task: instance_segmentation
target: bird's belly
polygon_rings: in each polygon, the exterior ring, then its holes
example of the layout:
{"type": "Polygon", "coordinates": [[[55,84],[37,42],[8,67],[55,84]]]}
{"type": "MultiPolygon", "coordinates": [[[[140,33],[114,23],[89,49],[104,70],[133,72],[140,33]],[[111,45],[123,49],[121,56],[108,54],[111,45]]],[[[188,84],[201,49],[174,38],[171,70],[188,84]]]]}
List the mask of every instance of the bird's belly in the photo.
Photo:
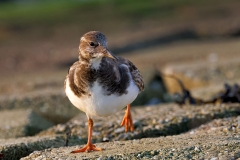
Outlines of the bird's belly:
{"type": "Polygon", "coordinates": [[[99,86],[97,82],[96,81],[92,89],[92,97],[94,105],[93,104],[91,108],[88,108],[87,112],[94,113],[93,115],[100,116],[107,116],[113,114],[122,109],[127,105],[133,102],[137,96],[139,92],[139,90],[137,86],[132,82],[130,84],[128,88],[127,87],[128,92],[125,94],[120,95],[114,94],[108,95],[104,95],[102,91],[102,87],[99,86]],[[94,89],[94,93],[93,91],[94,89]]]}
{"type": "Polygon", "coordinates": [[[86,112],[86,109],[89,104],[91,104],[91,98],[90,100],[87,96],[83,95],[80,97],[79,97],[76,95],[75,94],[72,90],[70,86],[69,79],[66,80],[66,85],[65,92],[68,98],[73,105],[79,109],[84,112],[86,112]]]}
{"type": "Polygon", "coordinates": [[[89,117],[96,116],[108,116],[115,113],[120,110],[124,108],[127,105],[133,102],[137,96],[139,92],[139,90],[137,86],[132,82],[130,83],[128,89],[127,87],[128,92],[126,94],[118,95],[117,94],[105,95],[103,93],[102,87],[96,82],[94,83],[92,89],[91,87],[90,92],[91,96],[86,96],[78,97],[74,94],[70,88],[68,80],[67,79],[66,86],[66,93],[69,99],[74,106],[86,113],[89,117]]]}

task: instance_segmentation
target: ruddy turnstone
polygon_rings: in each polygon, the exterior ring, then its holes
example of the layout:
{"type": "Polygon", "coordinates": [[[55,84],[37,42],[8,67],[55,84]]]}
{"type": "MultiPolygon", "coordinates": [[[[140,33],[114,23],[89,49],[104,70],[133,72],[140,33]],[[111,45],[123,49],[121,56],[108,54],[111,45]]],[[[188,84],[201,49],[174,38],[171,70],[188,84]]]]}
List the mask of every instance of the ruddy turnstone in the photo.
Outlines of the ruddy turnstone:
{"type": "Polygon", "coordinates": [[[78,150],[71,152],[74,153],[89,151],[99,151],[103,149],[97,147],[91,143],[93,123],[92,117],[97,116],[108,116],[113,114],[127,106],[126,112],[121,123],[121,126],[125,125],[125,131],[134,130],[130,109],[130,105],[144,88],[144,84],[140,73],[133,63],[126,59],[119,57],[117,57],[110,52],[107,45],[107,39],[100,31],[90,31],[82,36],[80,40],[79,51],[79,60],[71,66],[65,80],[65,90],[66,94],[73,105],[82,111],[86,113],[88,120],[88,140],[86,146],[78,150]]]}

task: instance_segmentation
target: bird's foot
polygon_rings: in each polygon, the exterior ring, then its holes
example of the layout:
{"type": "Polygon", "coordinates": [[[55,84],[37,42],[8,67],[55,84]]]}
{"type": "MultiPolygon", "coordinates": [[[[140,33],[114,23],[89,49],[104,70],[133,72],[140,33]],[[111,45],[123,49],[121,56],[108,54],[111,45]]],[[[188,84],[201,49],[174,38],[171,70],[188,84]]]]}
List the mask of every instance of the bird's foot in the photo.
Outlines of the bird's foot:
{"type": "Polygon", "coordinates": [[[95,148],[97,147],[93,144],[92,143],[88,144],[85,144],[87,145],[82,148],[77,150],[72,151],[71,153],[76,153],[85,152],[98,151],[102,151],[102,148],[95,148]]]}
{"type": "Polygon", "coordinates": [[[127,108],[126,112],[121,123],[121,126],[124,126],[125,124],[125,132],[128,132],[130,127],[130,131],[133,132],[134,130],[134,128],[131,114],[130,109],[130,105],[128,105],[127,108]]]}

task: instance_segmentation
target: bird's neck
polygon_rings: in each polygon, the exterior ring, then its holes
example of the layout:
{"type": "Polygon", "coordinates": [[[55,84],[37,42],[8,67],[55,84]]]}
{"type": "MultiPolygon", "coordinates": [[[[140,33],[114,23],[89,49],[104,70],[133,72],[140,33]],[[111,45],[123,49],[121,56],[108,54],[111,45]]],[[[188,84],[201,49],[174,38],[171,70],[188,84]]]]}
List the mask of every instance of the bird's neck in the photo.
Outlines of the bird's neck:
{"type": "Polygon", "coordinates": [[[102,56],[101,58],[94,58],[90,60],[90,64],[91,68],[98,70],[100,66],[102,60],[102,56]]]}
{"type": "Polygon", "coordinates": [[[91,58],[89,57],[85,57],[81,54],[79,54],[79,61],[88,65],[93,69],[97,69],[95,70],[99,69],[101,61],[102,61],[102,57],[91,58]]]}
{"type": "Polygon", "coordinates": [[[79,54],[79,58],[78,56],[79,61],[85,62],[89,63],[89,58],[82,56],[82,54],[79,54]]]}

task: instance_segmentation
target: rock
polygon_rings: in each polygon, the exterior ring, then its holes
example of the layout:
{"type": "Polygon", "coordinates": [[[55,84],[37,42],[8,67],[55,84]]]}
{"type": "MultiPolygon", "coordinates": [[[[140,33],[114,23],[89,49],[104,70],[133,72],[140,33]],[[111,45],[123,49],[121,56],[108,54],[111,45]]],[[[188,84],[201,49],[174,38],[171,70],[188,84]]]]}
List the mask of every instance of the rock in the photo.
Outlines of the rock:
{"type": "Polygon", "coordinates": [[[34,112],[55,124],[61,123],[65,123],[66,122],[81,112],[77,109],[77,108],[73,106],[65,95],[66,94],[60,94],[61,92],[59,93],[55,93],[47,94],[47,96],[42,93],[42,94],[34,96],[28,96],[23,98],[21,97],[10,98],[0,99],[0,108],[1,110],[16,109],[32,109],[34,112]]]}
{"type": "MultiPolygon", "coordinates": [[[[0,153],[2,153],[4,155],[3,160],[14,159],[19,159],[32,153],[35,157],[41,157],[44,155],[40,155],[41,151],[40,150],[52,147],[59,147],[64,146],[65,141],[63,136],[58,137],[48,136],[42,137],[36,136],[34,137],[28,137],[12,139],[0,139],[0,153]]],[[[77,140],[77,139],[75,140],[79,142],[80,143],[82,143],[77,140]]]]}
{"type": "Polygon", "coordinates": [[[1,110],[0,113],[0,138],[12,138],[17,137],[30,136],[35,134],[52,126],[53,126],[53,123],[50,122],[37,114],[30,109],[19,109],[15,110],[1,110]]]}
{"type": "Polygon", "coordinates": [[[117,133],[123,133],[125,130],[123,127],[122,128],[118,128],[114,130],[114,134],[115,133],[119,134],[117,133]]]}

